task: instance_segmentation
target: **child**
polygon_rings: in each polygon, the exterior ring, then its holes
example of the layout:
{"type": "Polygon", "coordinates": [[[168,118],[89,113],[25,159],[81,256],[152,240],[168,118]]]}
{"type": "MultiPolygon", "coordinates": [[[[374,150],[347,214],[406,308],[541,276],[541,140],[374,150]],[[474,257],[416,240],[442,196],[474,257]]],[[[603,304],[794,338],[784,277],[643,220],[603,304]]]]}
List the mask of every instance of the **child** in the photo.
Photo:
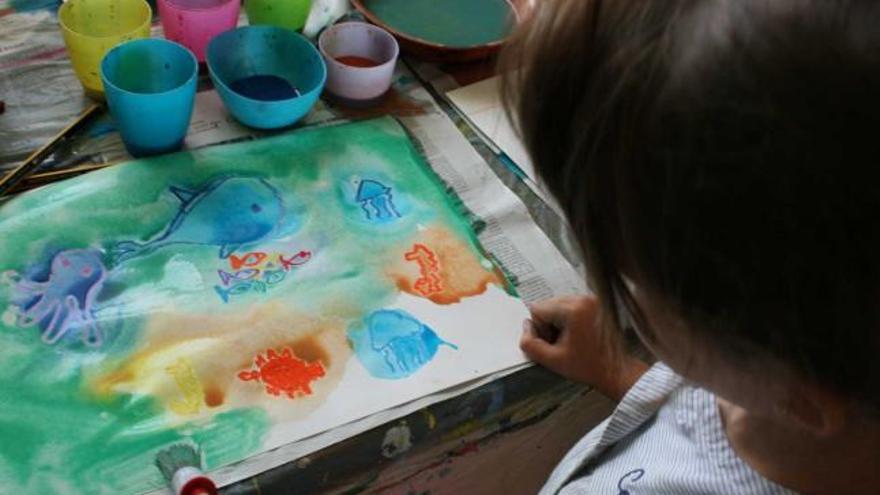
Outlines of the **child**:
{"type": "Polygon", "coordinates": [[[880,493],[880,157],[880,2],[865,0],[541,0],[506,52],[506,99],[544,181],[561,202],[580,241],[596,296],[557,300],[534,305],[520,345],[533,360],[572,379],[585,382],[620,402],[612,416],[577,444],[552,474],[542,494],[653,494],[880,493]],[[659,363],[650,367],[613,344],[622,320],[628,321],[659,363]]]}

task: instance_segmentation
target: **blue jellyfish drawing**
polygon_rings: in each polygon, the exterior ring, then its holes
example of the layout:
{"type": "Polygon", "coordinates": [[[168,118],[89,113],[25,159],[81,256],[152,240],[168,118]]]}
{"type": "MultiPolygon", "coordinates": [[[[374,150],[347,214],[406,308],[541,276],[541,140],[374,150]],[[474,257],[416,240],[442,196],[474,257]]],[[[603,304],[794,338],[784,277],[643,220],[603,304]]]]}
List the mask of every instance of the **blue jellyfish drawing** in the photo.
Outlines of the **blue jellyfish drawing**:
{"type": "Polygon", "coordinates": [[[21,301],[16,324],[21,327],[38,326],[42,331],[42,340],[48,344],[55,344],[73,329],[80,329],[82,340],[89,345],[96,346],[102,344],[102,334],[94,313],[94,300],[102,288],[106,275],[106,270],[97,251],[84,249],[62,251],[53,256],[47,280],[41,281],[18,278],[15,282],[15,288],[21,301]]]}
{"type": "Polygon", "coordinates": [[[394,204],[391,188],[375,180],[369,179],[364,179],[359,183],[356,195],[356,200],[360,205],[365,214],[367,220],[376,221],[386,221],[401,217],[394,204]]]}
{"type": "Polygon", "coordinates": [[[411,315],[401,310],[379,310],[370,314],[365,320],[363,325],[356,325],[349,329],[348,336],[357,357],[371,375],[385,379],[398,379],[410,376],[426,365],[435,357],[439,348],[444,345],[457,350],[457,346],[443,340],[430,328],[411,315]]]}
{"type": "Polygon", "coordinates": [[[181,204],[177,214],[160,234],[143,243],[128,241],[120,242],[112,249],[117,263],[148,254],[163,247],[176,244],[196,244],[218,246],[220,258],[227,258],[240,246],[266,239],[280,223],[284,214],[284,204],[277,190],[264,179],[241,177],[225,177],[212,181],[196,191],[171,186],[171,192],[180,200],[181,204]]]}

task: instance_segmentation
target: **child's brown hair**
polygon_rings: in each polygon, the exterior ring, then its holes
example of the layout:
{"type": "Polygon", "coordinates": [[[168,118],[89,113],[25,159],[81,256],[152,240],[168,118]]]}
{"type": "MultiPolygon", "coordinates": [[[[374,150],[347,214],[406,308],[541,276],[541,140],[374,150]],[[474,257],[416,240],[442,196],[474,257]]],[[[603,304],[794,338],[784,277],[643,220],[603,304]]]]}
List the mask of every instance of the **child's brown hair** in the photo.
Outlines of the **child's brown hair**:
{"type": "Polygon", "coordinates": [[[880,3],[866,0],[541,0],[502,58],[506,99],[541,176],[563,206],[583,247],[592,283],[608,315],[617,315],[621,302],[645,324],[626,281],[627,277],[659,297],[686,323],[694,338],[714,346],[734,359],[770,358],[785,364],[801,376],[879,411],[880,401],[880,213],[880,3]]]}

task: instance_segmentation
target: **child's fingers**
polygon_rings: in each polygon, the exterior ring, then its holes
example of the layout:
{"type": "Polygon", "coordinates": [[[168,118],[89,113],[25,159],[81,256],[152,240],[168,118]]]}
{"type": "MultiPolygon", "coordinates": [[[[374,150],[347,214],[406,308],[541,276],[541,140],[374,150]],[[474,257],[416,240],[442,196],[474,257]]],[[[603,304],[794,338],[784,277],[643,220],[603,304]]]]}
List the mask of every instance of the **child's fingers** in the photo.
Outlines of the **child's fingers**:
{"type": "Polygon", "coordinates": [[[555,326],[555,325],[547,323],[533,317],[530,321],[531,329],[536,335],[536,336],[550,344],[556,344],[559,340],[562,333],[562,329],[555,326]]]}
{"type": "Polygon", "coordinates": [[[540,337],[537,333],[532,321],[526,319],[523,323],[523,333],[520,342],[520,348],[530,359],[548,368],[553,369],[562,356],[562,350],[540,337]]]}
{"type": "Polygon", "coordinates": [[[542,301],[528,305],[533,319],[540,323],[552,326],[560,329],[565,327],[568,322],[570,314],[570,309],[563,299],[551,299],[542,301]]]}

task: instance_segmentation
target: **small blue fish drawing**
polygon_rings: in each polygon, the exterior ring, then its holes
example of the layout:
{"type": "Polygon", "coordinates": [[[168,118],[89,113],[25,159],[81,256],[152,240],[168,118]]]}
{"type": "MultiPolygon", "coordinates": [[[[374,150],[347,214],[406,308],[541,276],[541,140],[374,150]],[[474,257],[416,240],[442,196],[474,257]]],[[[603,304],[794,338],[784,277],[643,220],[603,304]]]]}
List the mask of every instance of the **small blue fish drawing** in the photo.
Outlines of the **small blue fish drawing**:
{"type": "Polygon", "coordinates": [[[170,191],[180,200],[181,205],[176,215],[163,231],[152,239],[142,243],[129,241],[120,242],[112,248],[117,264],[147,254],[169,245],[180,244],[193,244],[219,246],[219,257],[225,259],[241,246],[265,239],[280,223],[284,214],[284,204],[277,190],[264,179],[243,177],[225,177],[214,180],[196,191],[172,186],[170,191]]]}
{"type": "Polygon", "coordinates": [[[261,293],[265,293],[267,289],[267,285],[263,282],[258,280],[250,280],[237,283],[228,288],[216,285],[214,287],[215,292],[220,296],[224,303],[228,303],[232,296],[236,296],[245,294],[251,291],[261,293]]]}
{"type": "Polygon", "coordinates": [[[254,278],[260,274],[260,270],[251,268],[252,269],[246,269],[240,270],[234,273],[231,273],[221,269],[216,270],[220,279],[224,286],[229,286],[231,282],[236,282],[249,280],[254,278]]]}
{"type": "Polygon", "coordinates": [[[286,278],[287,274],[286,270],[280,269],[275,270],[267,270],[263,272],[262,279],[267,285],[271,286],[281,282],[286,278]]]}
{"type": "Polygon", "coordinates": [[[443,340],[430,328],[411,315],[401,310],[380,310],[370,314],[366,319],[363,326],[356,326],[349,329],[348,336],[356,355],[371,375],[386,379],[398,379],[410,376],[430,362],[435,356],[439,348],[445,345],[457,351],[457,346],[443,340]]]}
{"type": "Polygon", "coordinates": [[[103,339],[100,327],[95,317],[95,299],[102,288],[106,277],[106,270],[102,262],[98,251],[85,249],[65,250],[56,254],[51,261],[50,272],[46,281],[38,281],[22,279],[17,281],[16,288],[20,295],[27,301],[21,305],[16,324],[24,328],[36,324],[42,331],[42,340],[48,344],[54,344],[63,338],[71,329],[80,329],[83,342],[92,346],[100,345],[103,339]]]}
{"type": "Polygon", "coordinates": [[[358,186],[355,200],[360,204],[365,214],[367,220],[388,220],[401,217],[394,204],[393,200],[392,189],[378,181],[370,179],[363,179],[358,186]]]}

